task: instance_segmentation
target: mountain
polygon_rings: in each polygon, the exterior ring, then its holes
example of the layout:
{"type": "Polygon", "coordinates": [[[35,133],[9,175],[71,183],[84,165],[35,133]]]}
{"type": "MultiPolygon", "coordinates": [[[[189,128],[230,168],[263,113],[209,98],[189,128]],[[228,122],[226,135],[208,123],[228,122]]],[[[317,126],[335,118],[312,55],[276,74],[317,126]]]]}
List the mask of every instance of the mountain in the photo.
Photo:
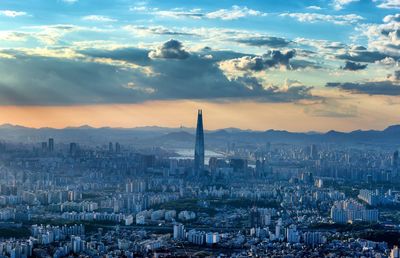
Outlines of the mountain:
{"type": "MultiPolygon", "coordinates": [[[[61,129],[49,128],[32,128],[8,124],[0,125],[0,141],[17,142],[38,143],[52,137],[58,142],[78,142],[84,144],[103,144],[110,141],[115,142],[117,141],[123,144],[173,146],[173,147],[192,146],[194,143],[194,137],[195,129],[183,127],[177,128],[170,128],[153,126],[130,128],[116,128],[106,127],[96,128],[86,125],[75,127],[69,127],[61,129]]],[[[205,140],[207,145],[224,146],[228,143],[249,144],[262,144],[267,142],[276,143],[312,143],[365,144],[384,144],[395,145],[400,144],[400,125],[392,125],[381,131],[377,130],[357,130],[350,132],[341,132],[332,130],[325,133],[311,132],[303,133],[280,130],[255,131],[249,130],[243,130],[236,128],[229,128],[207,131],[205,133],[205,140]]]]}

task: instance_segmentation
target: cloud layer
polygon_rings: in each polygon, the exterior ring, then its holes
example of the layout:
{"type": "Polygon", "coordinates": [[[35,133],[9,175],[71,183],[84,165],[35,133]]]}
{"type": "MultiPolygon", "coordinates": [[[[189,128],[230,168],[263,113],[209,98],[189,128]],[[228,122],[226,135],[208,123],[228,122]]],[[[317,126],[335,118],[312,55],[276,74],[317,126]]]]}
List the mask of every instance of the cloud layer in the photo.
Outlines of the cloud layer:
{"type": "MultiPolygon", "coordinates": [[[[115,103],[135,103],[151,100],[204,99],[217,101],[249,99],[266,102],[293,102],[304,99],[313,99],[311,92],[312,87],[297,85],[287,88],[271,85],[265,85],[258,79],[249,75],[238,76],[237,78],[228,78],[220,68],[218,64],[218,59],[204,57],[200,52],[188,53],[180,41],[170,40],[153,49],[121,48],[110,50],[87,49],[76,54],[77,58],[48,57],[27,55],[23,52],[8,52],[13,58],[0,58],[0,69],[3,75],[0,79],[0,105],[61,105],[115,103]]],[[[281,66],[290,67],[289,60],[294,57],[295,51],[288,51],[284,53],[277,51],[271,51],[268,58],[262,59],[260,64],[247,64],[243,69],[257,70],[275,66],[281,66]]],[[[210,51],[214,56],[223,56],[227,54],[210,51]]]]}

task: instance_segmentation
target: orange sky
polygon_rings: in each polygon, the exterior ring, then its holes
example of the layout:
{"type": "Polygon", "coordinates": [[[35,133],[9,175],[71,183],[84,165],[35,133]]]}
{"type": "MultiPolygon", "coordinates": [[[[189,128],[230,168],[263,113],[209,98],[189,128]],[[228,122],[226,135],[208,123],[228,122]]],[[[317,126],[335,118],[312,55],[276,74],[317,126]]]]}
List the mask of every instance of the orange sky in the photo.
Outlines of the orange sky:
{"type": "MultiPolygon", "coordinates": [[[[359,129],[382,129],[390,125],[400,123],[395,111],[392,116],[383,115],[373,105],[367,110],[358,110],[359,114],[354,117],[329,117],[315,116],[305,111],[304,107],[294,104],[280,104],[245,102],[215,103],[191,101],[159,101],[139,104],[75,106],[28,107],[6,106],[0,107],[0,124],[9,123],[32,127],[49,127],[62,128],[68,126],[78,126],[86,124],[96,127],[108,126],[113,127],[131,127],[156,125],[170,127],[178,127],[182,125],[188,127],[195,127],[197,109],[203,109],[205,129],[216,129],[230,127],[259,130],[274,129],[282,129],[292,131],[327,131],[332,129],[344,131],[359,129]]],[[[382,113],[387,114],[389,110],[382,110],[382,113]]]]}

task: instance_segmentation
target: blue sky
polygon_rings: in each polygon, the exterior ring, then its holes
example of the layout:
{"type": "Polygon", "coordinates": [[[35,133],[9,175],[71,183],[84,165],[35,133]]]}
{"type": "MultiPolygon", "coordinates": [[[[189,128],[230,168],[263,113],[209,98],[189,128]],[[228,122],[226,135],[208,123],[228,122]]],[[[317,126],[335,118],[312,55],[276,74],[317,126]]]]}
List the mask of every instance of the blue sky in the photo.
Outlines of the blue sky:
{"type": "MultiPolygon", "coordinates": [[[[35,0],[17,1],[3,0],[0,4],[0,107],[48,107],[100,105],[136,105],[156,101],[173,105],[183,101],[194,101],[199,105],[216,104],[220,105],[246,103],[259,105],[260,110],[274,110],[275,105],[282,105],[284,109],[298,112],[318,126],[318,121],[337,128],[374,128],[397,122],[397,117],[393,115],[400,102],[400,74],[398,64],[400,53],[400,0],[261,1],[251,0],[234,1],[228,0],[176,1],[80,0],[35,0]],[[382,107],[378,113],[375,107],[382,107]]],[[[289,116],[281,119],[293,119],[289,116]]]]}

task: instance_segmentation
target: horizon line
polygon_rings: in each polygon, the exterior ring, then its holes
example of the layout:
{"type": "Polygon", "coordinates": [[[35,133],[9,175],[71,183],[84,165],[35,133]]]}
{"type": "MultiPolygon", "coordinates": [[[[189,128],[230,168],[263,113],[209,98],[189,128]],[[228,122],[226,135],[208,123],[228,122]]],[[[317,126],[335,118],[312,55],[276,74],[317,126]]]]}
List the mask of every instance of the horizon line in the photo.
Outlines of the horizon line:
{"type": "MultiPolygon", "coordinates": [[[[178,127],[172,127],[157,125],[147,125],[128,127],[121,127],[115,126],[117,127],[107,126],[93,126],[89,124],[85,124],[73,126],[57,127],[44,126],[38,127],[21,125],[21,124],[4,123],[0,125],[1,130],[4,126],[21,127],[29,129],[33,129],[37,130],[44,129],[63,130],[68,129],[77,129],[86,127],[90,127],[92,129],[102,129],[106,128],[113,129],[130,129],[149,128],[154,127],[152,128],[169,129],[179,129],[184,128],[193,130],[197,129],[194,127],[190,127],[182,125],[178,127]]],[[[285,129],[276,129],[272,128],[261,130],[255,130],[249,128],[245,129],[237,127],[226,127],[214,129],[203,129],[209,132],[230,129],[234,129],[242,131],[260,132],[273,131],[284,131],[294,133],[315,133],[324,134],[332,131],[336,132],[349,133],[357,131],[383,131],[390,127],[395,126],[400,126],[400,124],[392,124],[388,125],[382,129],[371,128],[365,129],[367,128],[361,128],[354,130],[343,131],[332,129],[325,131],[310,130],[306,131],[293,131],[285,129]]]]}

